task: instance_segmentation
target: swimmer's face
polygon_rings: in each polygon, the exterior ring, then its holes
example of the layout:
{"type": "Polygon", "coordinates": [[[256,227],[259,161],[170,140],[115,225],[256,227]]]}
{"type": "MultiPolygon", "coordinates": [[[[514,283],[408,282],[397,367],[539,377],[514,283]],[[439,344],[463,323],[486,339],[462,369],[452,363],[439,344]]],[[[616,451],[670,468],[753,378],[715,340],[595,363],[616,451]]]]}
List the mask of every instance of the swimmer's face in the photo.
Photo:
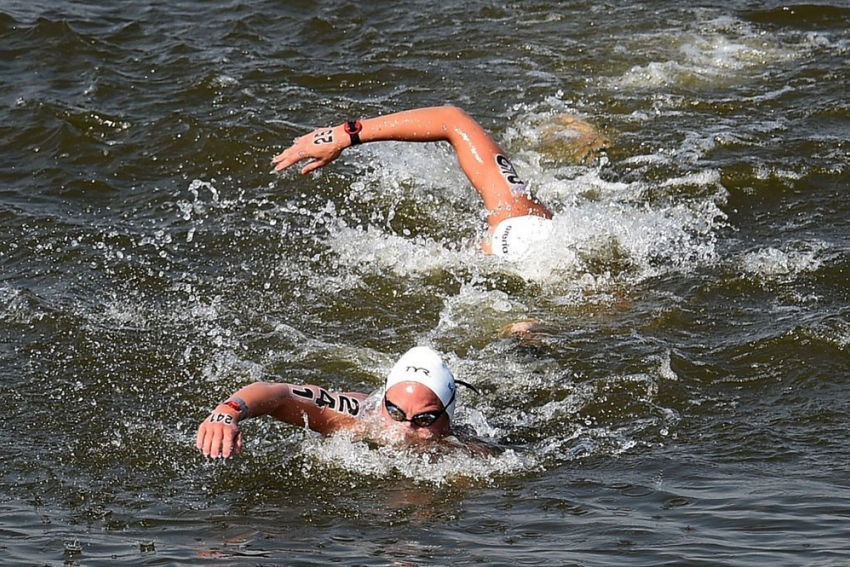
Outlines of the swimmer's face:
{"type": "Polygon", "coordinates": [[[406,437],[425,439],[432,439],[447,435],[450,431],[450,419],[439,397],[427,387],[420,383],[407,381],[392,386],[386,393],[380,409],[382,415],[390,427],[401,428],[406,437]]]}

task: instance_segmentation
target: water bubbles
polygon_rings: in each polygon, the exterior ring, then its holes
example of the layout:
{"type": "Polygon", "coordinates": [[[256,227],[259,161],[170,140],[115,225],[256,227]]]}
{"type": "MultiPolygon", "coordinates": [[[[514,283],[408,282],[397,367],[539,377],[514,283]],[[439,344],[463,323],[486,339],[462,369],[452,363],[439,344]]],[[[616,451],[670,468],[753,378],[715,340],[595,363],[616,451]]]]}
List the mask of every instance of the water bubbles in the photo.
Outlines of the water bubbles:
{"type": "MultiPolygon", "coordinates": [[[[767,65],[801,57],[808,48],[803,42],[803,48],[785,45],[775,37],[767,35],[738,19],[723,16],[713,19],[700,19],[691,26],[670,30],[666,37],[666,49],[657,53],[657,36],[651,34],[634,38],[633,43],[651,42],[654,52],[654,60],[646,64],[633,66],[620,76],[611,78],[608,84],[613,89],[634,88],[656,89],[660,86],[708,87],[727,84],[734,78],[742,79],[753,73],[759,73],[767,65]]],[[[636,46],[632,50],[644,51],[643,46],[636,46]]]]}
{"type": "Polygon", "coordinates": [[[378,478],[388,478],[397,475],[417,483],[424,483],[440,486],[453,483],[463,479],[481,482],[491,482],[497,475],[514,474],[534,469],[538,463],[531,455],[521,454],[509,449],[500,454],[496,454],[485,457],[468,452],[460,446],[453,448],[449,445],[427,449],[407,448],[397,445],[384,445],[376,447],[363,442],[353,441],[345,435],[335,435],[327,438],[311,437],[306,441],[304,451],[311,457],[301,465],[301,471],[306,475],[318,474],[329,467],[354,473],[360,476],[372,476],[378,478]]]}
{"type": "Polygon", "coordinates": [[[746,253],[740,260],[740,266],[747,273],[759,276],[768,281],[773,280],[783,281],[792,279],[802,273],[815,271],[821,267],[821,256],[829,247],[824,242],[798,242],[790,244],[783,249],[768,247],[746,253]]]}
{"type": "Polygon", "coordinates": [[[73,540],[68,540],[63,543],[64,553],[66,557],[73,557],[78,556],[82,554],[83,548],[82,543],[75,539],[73,540]]]}

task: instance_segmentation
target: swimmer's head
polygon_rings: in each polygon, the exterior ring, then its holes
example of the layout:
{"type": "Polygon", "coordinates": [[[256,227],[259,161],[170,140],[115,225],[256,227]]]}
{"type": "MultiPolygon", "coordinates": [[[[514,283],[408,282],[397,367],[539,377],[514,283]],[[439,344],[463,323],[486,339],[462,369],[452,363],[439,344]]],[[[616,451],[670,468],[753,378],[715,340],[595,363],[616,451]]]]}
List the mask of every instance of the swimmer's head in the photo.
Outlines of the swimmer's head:
{"type": "Polygon", "coordinates": [[[516,260],[522,257],[534,243],[547,239],[553,228],[553,220],[535,215],[526,215],[508,218],[500,222],[493,231],[490,240],[492,254],[509,260],[516,260]]]}
{"type": "Polygon", "coordinates": [[[393,386],[402,382],[410,381],[422,384],[432,391],[441,401],[449,418],[453,417],[456,404],[455,392],[456,388],[455,379],[451,371],[438,353],[429,347],[420,346],[412,348],[399,359],[388,376],[385,387],[385,392],[393,386]]]}

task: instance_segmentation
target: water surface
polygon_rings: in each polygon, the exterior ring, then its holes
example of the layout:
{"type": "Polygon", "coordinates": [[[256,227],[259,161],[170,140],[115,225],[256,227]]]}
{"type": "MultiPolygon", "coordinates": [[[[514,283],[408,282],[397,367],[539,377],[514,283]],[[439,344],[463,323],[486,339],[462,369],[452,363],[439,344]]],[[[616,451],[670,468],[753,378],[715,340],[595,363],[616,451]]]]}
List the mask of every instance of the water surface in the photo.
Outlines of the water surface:
{"type": "Polygon", "coordinates": [[[848,185],[850,8],[845,3],[705,2],[682,8],[666,2],[378,3],[236,1],[151,3],[141,6],[7,0],[0,8],[0,129],[7,166],[0,171],[0,366],[7,431],[0,446],[0,563],[12,565],[445,565],[845,565],[849,562],[848,415],[848,185]],[[441,349],[457,376],[483,388],[482,397],[465,391],[457,415],[460,425],[504,449],[491,459],[450,452],[429,463],[416,453],[313,434],[266,420],[245,423],[246,453],[227,462],[208,462],[193,448],[196,425],[230,392],[253,380],[280,380],[371,392],[378,388],[396,357],[416,343],[441,349]],[[557,214],[554,240],[519,264],[502,263],[475,250],[484,224],[480,203],[445,145],[377,144],[354,148],[318,175],[272,174],[271,157],[313,127],[435,103],[460,105],[477,118],[510,153],[518,170],[557,214]],[[611,149],[588,164],[570,163],[544,142],[564,112],[584,118],[612,140],[611,149]],[[504,324],[532,317],[553,330],[534,345],[497,337],[504,324]]]}

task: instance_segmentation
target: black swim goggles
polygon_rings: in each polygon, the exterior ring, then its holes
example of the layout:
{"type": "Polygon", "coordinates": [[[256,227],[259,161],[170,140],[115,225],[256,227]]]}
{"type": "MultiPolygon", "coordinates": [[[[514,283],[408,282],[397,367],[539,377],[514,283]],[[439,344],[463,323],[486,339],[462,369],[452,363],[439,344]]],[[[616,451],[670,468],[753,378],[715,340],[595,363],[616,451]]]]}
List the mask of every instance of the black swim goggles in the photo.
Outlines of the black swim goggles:
{"type": "Polygon", "coordinates": [[[408,419],[404,411],[387,399],[386,394],[384,397],[384,405],[388,414],[394,421],[401,422],[409,422],[418,427],[428,427],[432,425],[445,413],[447,408],[452,404],[455,398],[455,391],[452,396],[443,409],[433,411],[423,412],[415,415],[408,419]]]}
{"type": "MultiPolygon", "coordinates": [[[[455,401],[456,389],[447,404],[445,404],[443,409],[434,411],[424,412],[417,414],[408,419],[404,411],[387,399],[386,395],[384,395],[384,405],[388,414],[394,421],[401,422],[409,422],[418,427],[428,427],[434,424],[446,411],[446,409],[455,401]]],[[[455,380],[455,382],[471,389],[476,393],[480,393],[476,388],[469,384],[460,380],[455,380]]]]}

